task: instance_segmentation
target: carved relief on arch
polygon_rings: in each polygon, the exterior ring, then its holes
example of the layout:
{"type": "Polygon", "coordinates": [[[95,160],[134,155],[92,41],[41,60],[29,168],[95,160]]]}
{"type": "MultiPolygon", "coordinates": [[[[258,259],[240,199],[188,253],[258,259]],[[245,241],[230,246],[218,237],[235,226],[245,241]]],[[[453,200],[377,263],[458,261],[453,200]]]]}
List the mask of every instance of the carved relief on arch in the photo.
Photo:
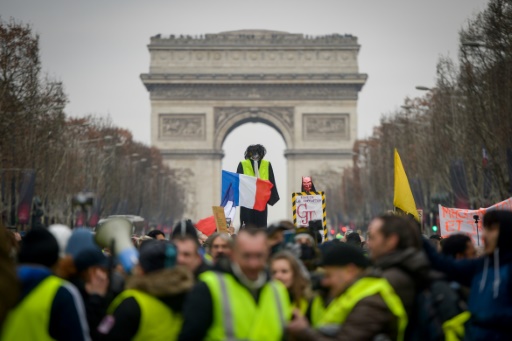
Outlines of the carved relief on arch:
{"type": "MultiPolygon", "coordinates": [[[[291,143],[294,130],[294,107],[214,107],[214,118],[215,136],[222,139],[224,134],[229,131],[230,127],[227,125],[233,125],[235,117],[239,115],[240,119],[249,119],[253,118],[255,122],[259,120],[268,121],[275,126],[282,135],[286,143],[291,143]]],[[[221,145],[223,141],[219,141],[221,145]]]]}
{"type": "Polygon", "coordinates": [[[292,130],[294,126],[294,122],[293,118],[294,114],[294,107],[215,107],[214,110],[214,121],[216,130],[224,124],[235,115],[240,114],[246,112],[250,112],[256,115],[260,112],[263,112],[269,114],[282,122],[288,129],[292,130]]]}

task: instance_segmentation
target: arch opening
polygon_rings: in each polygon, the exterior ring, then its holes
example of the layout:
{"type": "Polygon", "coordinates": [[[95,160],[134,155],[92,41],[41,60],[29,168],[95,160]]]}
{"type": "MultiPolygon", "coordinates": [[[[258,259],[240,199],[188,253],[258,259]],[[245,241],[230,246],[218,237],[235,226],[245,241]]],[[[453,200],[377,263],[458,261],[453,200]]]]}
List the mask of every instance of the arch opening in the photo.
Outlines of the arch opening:
{"type": "Polygon", "coordinates": [[[216,126],[214,140],[214,148],[220,150],[227,136],[238,127],[248,123],[262,123],[275,129],[285,142],[287,148],[293,148],[293,143],[292,132],[290,126],[283,117],[283,115],[275,111],[271,108],[238,108],[240,109],[232,113],[230,117],[221,120],[218,126],[216,126]]]}

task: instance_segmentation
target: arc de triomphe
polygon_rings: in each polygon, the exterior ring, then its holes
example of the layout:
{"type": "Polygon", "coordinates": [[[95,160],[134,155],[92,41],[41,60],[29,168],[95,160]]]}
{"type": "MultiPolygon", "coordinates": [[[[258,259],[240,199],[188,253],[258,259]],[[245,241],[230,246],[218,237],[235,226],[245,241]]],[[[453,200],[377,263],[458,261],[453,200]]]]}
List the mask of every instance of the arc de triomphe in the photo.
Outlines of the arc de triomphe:
{"type": "MultiPolygon", "coordinates": [[[[359,47],[356,36],[336,34],[318,37],[308,37],[301,34],[260,30],[243,30],[204,35],[199,37],[159,35],[152,37],[148,46],[150,54],[150,70],[140,77],[150,94],[151,106],[151,143],[160,149],[169,166],[180,173],[187,187],[186,218],[197,219],[212,215],[211,206],[220,204],[221,167],[223,155],[222,145],[228,134],[237,127],[248,122],[262,122],[276,129],[282,136],[286,144],[288,190],[294,191],[302,176],[313,174],[320,178],[323,172],[339,172],[352,162],[352,149],[357,133],[357,96],[368,76],[359,72],[357,58],[359,47]]],[[[287,201],[290,208],[291,194],[280,192],[281,198],[287,201]]],[[[266,141],[262,135],[262,145],[266,141]]]]}

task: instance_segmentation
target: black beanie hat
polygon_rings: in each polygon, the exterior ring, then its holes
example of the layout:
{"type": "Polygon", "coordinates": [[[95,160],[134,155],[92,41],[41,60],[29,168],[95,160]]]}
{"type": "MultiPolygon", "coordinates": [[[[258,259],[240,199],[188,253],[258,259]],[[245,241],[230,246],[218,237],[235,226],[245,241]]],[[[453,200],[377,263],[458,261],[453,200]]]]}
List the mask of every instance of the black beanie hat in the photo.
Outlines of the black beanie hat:
{"type": "Polygon", "coordinates": [[[20,250],[18,256],[19,263],[26,264],[39,264],[47,267],[51,267],[57,263],[59,256],[59,246],[55,237],[46,229],[38,228],[40,229],[34,229],[28,232],[22,240],[20,250]]]}
{"type": "Polygon", "coordinates": [[[170,268],[174,267],[176,263],[177,253],[175,246],[170,242],[163,240],[147,240],[142,243],[140,247],[139,263],[145,273],[148,273],[166,268],[170,268]]]}
{"type": "Polygon", "coordinates": [[[325,247],[322,251],[322,260],[319,266],[337,266],[341,267],[349,264],[353,264],[361,268],[365,268],[369,265],[369,261],[361,249],[349,244],[343,243],[330,243],[330,245],[325,247]]]}

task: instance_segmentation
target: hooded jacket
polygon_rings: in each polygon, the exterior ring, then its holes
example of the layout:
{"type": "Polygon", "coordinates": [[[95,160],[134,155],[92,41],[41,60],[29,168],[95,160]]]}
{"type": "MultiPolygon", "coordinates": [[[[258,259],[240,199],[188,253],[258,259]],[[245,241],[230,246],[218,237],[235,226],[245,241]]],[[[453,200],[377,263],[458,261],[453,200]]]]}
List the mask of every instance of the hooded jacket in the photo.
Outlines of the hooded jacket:
{"type": "Polygon", "coordinates": [[[512,319],[512,225],[501,226],[498,239],[497,247],[494,252],[478,259],[458,260],[437,253],[435,249],[426,240],[422,242],[433,267],[445,273],[449,279],[456,281],[463,285],[470,287],[470,294],[468,302],[468,309],[471,314],[471,318],[466,325],[466,339],[471,340],[512,340],[512,329],[509,324],[512,319]]]}
{"type": "MultiPolygon", "coordinates": [[[[193,275],[184,267],[178,266],[177,267],[164,269],[156,271],[140,276],[133,276],[128,279],[126,285],[126,289],[134,289],[148,294],[157,298],[167,306],[174,312],[182,312],[184,299],[187,293],[192,287],[194,283],[193,275]]],[[[98,328],[100,335],[100,339],[111,340],[128,340],[133,338],[138,332],[141,316],[141,310],[135,298],[131,297],[121,302],[112,315],[113,319],[108,316],[105,318],[98,328]]]]}
{"type": "Polygon", "coordinates": [[[401,300],[409,317],[413,312],[416,299],[416,295],[419,289],[429,278],[430,265],[426,256],[423,252],[419,252],[416,248],[411,247],[404,250],[398,250],[383,256],[374,262],[374,266],[371,270],[375,275],[379,275],[388,280],[391,285],[401,300]]]}

